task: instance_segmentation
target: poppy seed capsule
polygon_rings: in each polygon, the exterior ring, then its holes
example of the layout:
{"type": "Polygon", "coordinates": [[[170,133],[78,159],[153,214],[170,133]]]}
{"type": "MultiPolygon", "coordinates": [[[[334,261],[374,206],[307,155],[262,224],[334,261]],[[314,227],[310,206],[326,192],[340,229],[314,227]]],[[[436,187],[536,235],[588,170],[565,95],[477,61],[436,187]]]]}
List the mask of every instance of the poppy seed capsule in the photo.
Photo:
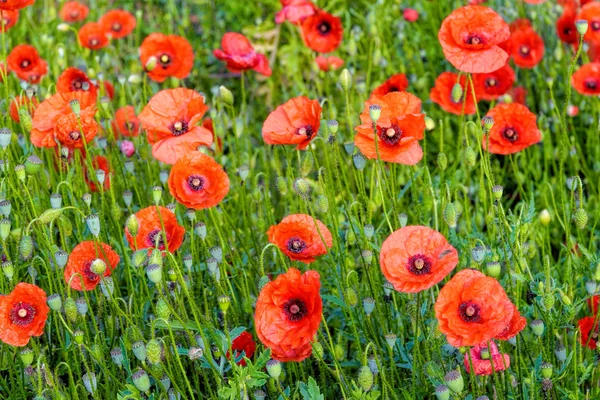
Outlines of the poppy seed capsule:
{"type": "Polygon", "coordinates": [[[358,382],[361,388],[366,392],[368,392],[372,387],[374,382],[374,378],[373,374],[371,370],[368,366],[362,366],[359,368],[358,375],[358,382]]]}
{"type": "Polygon", "coordinates": [[[62,307],[62,300],[60,296],[60,295],[55,293],[49,296],[48,295],[47,302],[48,306],[54,311],[60,311],[62,307]]]}
{"type": "Polygon", "coordinates": [[[435,395],[438,400],[449,400],[450,398],[450,392],[449,388],[445,385],[440,385],[436,387],[435,395]]]}
{"type": "Polygon", "coordinates": [[[361,253],[361,255],[364,260],[366,264],[370,265],[372,261],[373,257],[372,251],[368,250],[363,250],[361,253]]]}
{"type": "Polygon", "coordinates": [[[146,357],[146,348],[145,344],[141,341],[137,341],[132,344],[132,350],[136,358],[140,361],[145,361],[146,357]]]}
{"type": "Polygon", "coordinates": [[[76,300],[76,304],[77,310],[80,315],[84,316],[87,314],[88,310],[88,305],[84,297],[81,297],[76,300]]]}
{"type": "Polygon", "coordinates": [[[14,275],[14,267],[12,263],[13,262],[7,261],[3,263],[2,264],[2,269],[3,273],[8,280],[11,281],[14,275]]]}
{"type": "Polygon", "coordinates": [[[347,142],[343,145],[347,154],[352,155],[354,151],[355,147],[355,146],[354,142],[347,142]]]}
{"type": "Polygon", "coordinates": [[[242,181],[244,181],[247,179],[249,175],[250,169],[247,165],[243,165],[239,167],[237,171],[242,181]]]}
{"type": "Polygon", "coordinates": [[[52,193],[50,197],[50,202],[52,209],[56,210],[62,207],[62,195],[61,195],[58,193],[52,193]]]}
{"type": "Polygon", "coordinates": [[[374,234],[374,226],[371,224],[366,224],[363,229],[363,231],[365,235],[368,239],[372,238],[374,234]]]}
{"type": "Polygon", "coordinates": [[[12,137],[12,132],[10,129],[6,128],[2,128],[1,130],[0,128],[0,147],[5,150],[10,144],[12,137]]]}
{"type": "Polygon", "coordinates": [[[146,269],[147,276],[150,281],[155,284],[159,284],[162,280],[162,269],[160,265],[156,264],[150,264],[146,269]]]}
{"type": "Polygon", "coordinates": [[[118,366],[120,367],[121,366],[124,359],[123,354],[121,349],[117,347],[114,347],[110,352],[111,358],[113,362],[114,363],[118,366]]]}
{"type": "Polygon", "coordinates": [[[370,316],[373,311],[374,311],[375,307],[375,300],[372,298],[366,298],[364,299],[363,300],[363,307],[364,311],[367,316],[370,316]]]}
{"type": "Polygon", "coordinates": [[[12,208],[11,202],[8,200],[3,200],[1,201],[0,202],[0,211],[5,217],[9,217],[11,212],[12,208]]]}
{"type": "Polygon", "coordinates": [[[79,117],[81,112],[81,105],[78,99],[73,99],[68,102],[69,106],[74,114],[79,117]]]}
{"type": "Polygon", "coordinates": [[[360,153],[358,153],[353,156],[353,161],[354,165],[358,170],[362,170],[365,168],[366,164],[366,158],[360,153]]]}
{"type": "Polygon", "coordinates": [[[26,177],[26,173],[25,166],[20,164],[21,165],[17,165],[14,169],[16,175],[19,180],[23,182],[24,181],[26,177]]]}
{"type": "Polygon", "coordinates": [[[54,258],[56,262],[56,263],[60,268],[64,268],[68,260],[68,256],[69,256],[67,252],[63,250],[59,250],[54,253],[54,258]]]}
{"type": "Polygon", "coordinates": [[[491,261],[491,262],[486,263],[486,269],[487,275],[494,278],[498,278],[500,276],[501,272],[501,266],[499,262],[495,261],[491,261]]]}
{"type": "Polygon", "coordinates": [[[273,378],[277,380],[280,376],[282,371],[282,366],[280,361],[274,359],[270,359],[266,364],[266,368],[269,375],[273,378]]]}
{"type": "Polygon", "coordinates": [[[203,240],[206,238],[207,234],[207,230],[206,226],[204,222],[199,222],[195,224],[194,225],[194,233],[198,236],[203,240]]]}
{"type": "Polygon", "coordinates": [[[102,292],[104,296],[108,299],[111,297],[114,292],[114,282],[112,277],[108,276],[101,279],[100,283],[100,287],[102,292]]]}
{"type": "Polygon", "coordinates": [[[218,305],[220,310],[224,313],[226,313],[230,305],[231,301],[229,296],[223,295],[218,297],[218,305]]]}
{"type": "Polygon", "coordinates": [[[86,217],[86,223],[89,230],[92,234],[93,236],[98,237],[101,231],[100,224],[99,216],[96,214],[91,214],[86,217]]]}
{"type": "Polygon", "coordinates": [[[137,371],[132,374],[132,379],[136,388],[140,391],[143,392],[147,392],[150,388],[150,380],[148,375],[144,370],[140,369],[137,370],[137,371]]]}
{"type": "Polygon", "coordinates": [[[222,249],[220,246],[214,246],[209,249],[209,252],[219,263],[222,262],[222,258],[223,254],[222,249]]]}
{"type": "Polygon", "coordinates": [[[374,104],[369,106],[369,115],[371,120],[375,123],[378,121],[381,115],[382,107],[376,104],[374,104]]]}
{"type": "Polygon", "coordinates": [[[328,120],[327,122],[327,126],[329,130],[330,133],[334,135],[338,132],[339,126],[339,124],[337,120],[328,120]]]}
{"type": "Polygon", "coordinates": [[[560,362],[562,362],[566,361],[566,359],[567,355],[565,346],[561,344],[558,344],[555,350],[555,354],[557,358],[560,362]]]}
{"type": "Polygon", "coordinates": [[[163,192],[163,188],[160,186],[154,186],[152,189],[152,194],[153,200],[155,204],[159,204],[160,201],[162,197],[163,192]]]}
{"type": "Polygon", "coordinates": [[[386,342],[391,349],[393,349],[397,340],[397,335],[393,333],[388,333],[390,334],[385,335],[385,338],[386,342]]]}
{"type": "Polygon", "coordinates": [[[161,170],[159,173],[159,178],[162,184],[165,184],[167,181],[169,176],[169,172],[165,170],[161,170]]]}
{"type": "Polygon", "coordinates": [[[455,393],[459,393],[463,391],[464,387],[464,382],[463,378],[461,374],[458,370],[452,370],[445,375],[444,380],[449,389],[455,393]]]}
{"type": "Polygon", "coordinates": [[[82,376],[82,378],[84,386],[89,393],[92,394],[96,391],[97,386],[97,382],[96,377],[94,372],[88,372],[82,376]]]}
{"type": "Polygon", "coordinates": [[[587,293],[590,295],[594,294],[595,293],[597,288],[597,284],[595,281],[591,280],[588,280],[585,285],[587,293]]]}
{"type": "Polygon", "coordinates": [[[163,375],[160,379],[161,384],[166,391],[168,391],[171,387],[171,381],[169,377],[165,374],[163,374],[163,375]]]}
{"type": "Polygon", "coordinates": [[[502,198],[503,192],[503,187],[500,185],[496,185],[492,187],[492,191],[493,195],[496,200],[500,200],[502,198]]]}
{"type": "Polygon", "coordinates": [[[135,169],[135,165],[133,161],[134,160],[128,159],[130,160],[125,161],[124,166],[126,171],[132,174],[134,173],[135,169]]]}
{"type": "Polygon", "coordinates": [[[575,25],[576,29],[579,34],[579,35],[584,36],[586,33],[588,29],[588,21],[583,19],[575,21],[575,25]]]}
{"type": "Polygon", "coordinates": [[[542,320],[537,319],[537,320],[532,321],[530,325],[532,330],[535,335],[539,337],[543,335],[544,331],[544,324],[542,320]]]}
{"type": "Polygon", "coordinates": [[[494,118],[491,116],[487,115],[482,118],[482,120],[483,126],[486,132],[489,132],[492,128],[494,124],[494,118]]]}
{"type": "Polygon", "coordinates": [[[19,356],[24,366],[28,366],[32,364],[34,357],[33,351],[32,350],[28,348],[24,348],[19,352],[19,356]]]}
{"type": "Polygon", "coordinates": [[[551,378],[553,371],[553,366],[551,363],[545,362],[541,364],[541,373],[543,377],[544,378],[551,378]]]}

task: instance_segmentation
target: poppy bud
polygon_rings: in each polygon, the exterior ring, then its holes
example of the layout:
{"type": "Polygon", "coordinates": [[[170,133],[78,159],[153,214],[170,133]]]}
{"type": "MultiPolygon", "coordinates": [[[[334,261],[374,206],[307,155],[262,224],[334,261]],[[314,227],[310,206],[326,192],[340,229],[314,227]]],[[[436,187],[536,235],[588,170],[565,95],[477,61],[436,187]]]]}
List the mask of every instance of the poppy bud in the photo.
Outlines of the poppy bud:
{"type": "Polygon", "coordinates": [[[25,260],[29,259],[31,256],[33,252],[33,242],[31,236],[27,235],[26,235],[22,237],[19,245],[19,249],[21,257],[25,260]]]}
{"type": "Polygon", "coordinates": [[[139,369],[137,370],[132,375],[132,379],[136,388],[140,391],[143,392],[147,392],[150,388],[150,380],[148,375],[143,369],[139,369]]]}
{"type": "Polygon", "coordinates": [[[365,167],[367,162],[365,157],[360,153],[356,153],[353,157],[353,162],[355,167],[359,170],[363,170],[365,167]]]}
{"type": "Polygon", "coordinates": [[[84,386],[89,393],[92,394],[96,391],[97,386],[97,382],[95,373],[93,372],[88,372],[82,376],[82,378],[84,386]]]}
{"type": "Polygon", "coordinates": [[[568,296],[568,295],[564,293],[560,288],[559,291],[559,295],[560,293],[561,300],[564,304],[568,306],[572,305],[572,301],[571,300],[568,296]]]}
{"type": "Polygon", "coordinates": [[[447,157],[444,152],[439,152],[437,158],[437,163],[440,169],[444,172],[447,167],[447,163],[448,163],[447,157]]]}
{"type": "Polygon", "coordinates": [[[126,222],[126,227],[130,235],[134,237],[137,236],[139,229],[139,221],[135,214],[131,214],[128,218],[126,222]]]}
{"type": "Polygon", "coordinates": [[[17,165],[14,170],[18,179],[23,182],[25,182],[24,181],[26,177],[26,173],[25,166],[23,165],[17,165]]]}
{"type": "Polygon", "coordinates": [[[2,128],[1,130],[0,128],[0,147],[5,150],[10,144],[12,137],[12,132],[10,129],[6,128],[2,128]]]}
{"type": "Polygon", "coordinates": [[[347,142],[343,145],[347,154],[352,155],[354,151],[355,147],[354,142],[347,142]]]}
{"type": "Polygon", "coordinates": [[[450,398],[450,392],[449,388],[445,385],[440,385],[436,387],[435,395],[436,395],[437,400],[449,400],[450,398]]]}
{"type": "Polygon", "coordinates": [[[445,375],[444,380],[449,389],[455,393],[459,393],[463,391],[464,387],[464,382],[463,378],[461,374],[458,370],[452,370],[445,375]]]}
{"type": "Polygon", "coordinates": [[[543,297],[543,301],[545,309],[547,310],[551,310],[553,307],[555,302],[555,298],[553,293],[546,293],[543,297]]]}
{"type": "Polygon", "coordinates": [[[352,86],[352,76],[349,71],[349,70],[345,68],[341,73],[339,77],[339,83],[341,87],[342,87],[344,91],[348,91],[352,86]]]}
{"type": "Polygon", "coordinates": [[[298,194],[302,196],[306,196],[309,194],[310,190],[310,186],[307,180],[302,178],[297,178],[294,182],[294,188],[298,194]]]}
{"type": "Polygon", "coordinates": [[[595,281],[591,280],[588,280],[585,285],[587,293],[590,295],[594,294],[596,292],[597,284],[595,281]]]}
{"type": "Polygon", "coordinates": [[[163,188],[160,186],[154,186],[152,189],[152,194],[153,200],[155,204],[159,204],[160,201],[162,197],[163,192],[163,188]]]}
{"type": "Polygon", "coordinates": [[[274,359],[270,359],[266,364],[267,371],[269,375],[270,376],[275,379],[277,379],[280,377],[282,370],[282,366],[280,361],[274,359]]]}
{"type": "Polygon", "coordinates": [[[60,311],[62,307],[62,300],[60,296],[60,294],[56,294],[56,293],[47,297],[47,303],[50,308],[54,311],[60,311]]]}
{"type": "Polygon", "coordinates": [[[225,104],[231,106],[234,104],[234,98],[232,92],[224,86],[220,86],[218,90],[219,92],[219,99],[225,104]]]}
{"type": "Polygon", "coordinates": [[[329,130],[330,133],[335,135],[338,131],[339,127],[339,124],[337,120],[328,120],[327,122],[327,126],[329,130]]]}
{"type": "Polygon", "coordinates": [[[381,115],[382,107],[376,104],[374,104],[369,106],[369,111],[370,119],[375,123],[378,121],[381,115]]]}
{"type": "Polygon", "coordinates": [[[91,214],[86,217],[86,223],[89,230],[92,234],[93,236],[98,237],[100,233],[100,223],[99,216],[96,214],[91,214]]]}
{"type": "Polygon", "coordinates": [[[9,281],[12,280],[12,279],[14,275],[14,268],[12,262],[8,261],[2,263],[2,270],[5,276],[9,281]]]}
{"type": "Polygon", "coordinates": [[[551,363],[545,362],[541,364],[541,373],[544,379],[545,378],[549,378],[552,376],[553,370],[553,366],[551,363]]]}
{"type": "Polygon", "coordinates": [[[450,202],[448,202],[445,207],[443,211],[443,215],[444,219],[450,228],[454,228],[456,227],[457,217],[456,209],[455,208],[454,203],[450,202]]]}
{"type": "Polygon", "coordinates": [[[34,355],[33,351],[32,350],[28,348],[23,348],[19,353],[20,358],[24,366],[29,366],[33,363],[34,355]]]}
{"type": "Polygon", "coordinates": [[[432,131],[436,126],[435,121],[431,118],[427,116],[425,116],[425,124],[426,128],[428,131],[432,131]]]}
{"type": "Polygon", "coordinates": [[[587,224],[588,218],[587,212],[581,207],[579,207],[576,211],[574,215],[574,220],[576,225],[579,230],[583,230],[587,224]]]}
{"type": "Polygon", "coordinates": [[[162,353],[163,349],[161,344],[157,339],[152,339],[147,343],[146,348],[146,357],[150,364],[154,364],[155,365],[161,363],[162,353]]]}
{"type": "Polygon", "coordinates": [[[165,320],[168,321],[170,317],[171,313],[171,311],[168,305],[164,299],[161,298],[157,301],[156,306],[156,313],[157,317],[165,320]]]}
{"type": "Polygon", "coordinates": [[[345,358],[345,352],[344,347],[340,344],[339,343],[334,346],[334,354],[333,354],[336,360],[341,361],[343,361],[345,358]]]}
{"type": "Polygon", "coordinates": [[[459,83],[455,83],[452,88],[451,95],[453,102],[458,103],[461,101],[464,92],[462,87],[459,83]]]}
{"type": "Polygon", "coordinates": [[[146,269],[147,276],[150,281],[155,284],[161,283],[162,279],[162,269],[160,265],[156,264],[150,264],[146,269]]]}
{"type": "Polygon", "coordinates": [[[63,250],[59,250],[54,253],[54,257],[57,264],[60,268],[64,268],[68,260],[68,253],[63,250]]]}
{"type": "Polygon", "coordinates": [[[231,301],[230,297],[225,295],[223,295],[218,297],[218,301],[219,309],[225,314],[227,311],[230,305],[231,301]]]}
{"type": "Polygon", "coordinates": [[[385,338],[386,342],[391,349],[393,349],[397,340],[397,335],[393,333],[388,333],[390,334],[385,335],[385,338]]]}
{"type": "Polygon", "coordinates": [[[322,195],[319,195],[315,200],[315,207],[318,212],[323,213],[323,214],[328,212],[329,206],[328,201],[326,196],[322,195]]]}
{"type": "Polygon", "coordinates": [[[312,348],[313,354],[317,359],[321,360],[323,359],[324,351],[323,347],[321,343],[317,341],[314,341],[312,344],[312,348]]]}
{"type": "Polygon", "coordinates": [[[532,330],[535,335],[539,337],[543,335],[544,331],[544,324],[542,320],[537,319],[537,320],[532,321],[530,325],[532,330]]]}
{"type": "Polygon", "coordinates": [[[356,306],[358,302],[358,296],[356,292],[353,288],[350,287],[346,289],[346,294],[345,298],[347,303],[352,307],[356,306]]]}
{"type": "Polygon", "coordinates": [[[110,298],[114,292],[114,282],[112,277],[108,276],[101,279],[100,283],[100,287],[103,294],[106,298],[110,298]]]}
{"type": "Polygon", "coordinates": [[[551,221],[551,216],[548,210],[546,209],[545,209],[541,211],[539,215],[539,220],[542,225],[547,226],[548,226],[551,221]]]}
{"type": "Polygon", "coordinates": [[[567,361],[566,360],[567,355],[566,353],[566,349],[564,345],[560,344],[558,344],[555,350],[555,354],[557,359],[561,362],[567,361]]]}
{"type": "Polygon", "coordinates": [[[76,300],[76,304],[77,310],[80,315],[84,316],[87,314],[88,310],[88,305],[84,297],[81,297],[76,300]]]}
{"type": "Polygon", "coordinates": [[[366,298],[364,299],[363,300],[363,305],[364,311],[367,316],[370,316],[373,311],[374,311],[375,307],[375,300],[372,298],[366,298]]]}
{"type": "Polygon", "coordinates": [[[575,24],[577,32],[582,36],[584,36],[586,33],[588,29],[588,21],[582,19],[580,20],[575,21],[575,24]]]}
{"type": "Polygon", "coordinates": [[[363,366],[359,368],[358,375],[358,382],[361,388],[366,392],[368,392],[372,387],[374,382],[374,378],[373,374],[371,370],[368,366],[363,366]]]}

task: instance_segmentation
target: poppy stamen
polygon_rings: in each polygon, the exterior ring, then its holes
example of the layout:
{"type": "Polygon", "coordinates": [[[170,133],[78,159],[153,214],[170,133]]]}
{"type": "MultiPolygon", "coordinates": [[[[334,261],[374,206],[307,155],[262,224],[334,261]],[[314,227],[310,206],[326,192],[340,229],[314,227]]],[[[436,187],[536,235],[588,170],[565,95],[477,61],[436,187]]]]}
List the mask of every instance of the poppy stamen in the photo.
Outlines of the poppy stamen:
{"type": "Polygon", "coordinates": [[[76,131],[73,131],[69,133],[69,137],[73,140],[78,140],[82,137],[81,136],[80,132],[76,131]]]}
{"type": "Polygon", "coordinates": [[[420,275],[427,274],[431,273],[431,267],[432,263],[430,259],[426,256],[421,254],[411,256],[406,266],[408,270],[412,273],[416,275],[420,275]]]}
{"type": "Polygon", "coordinates": [[[164,54],[159,57],[159,60],[162,65],[163,69],[165,69],[169,66],[171,62],[171,58],[169,55],[165,54],[164,54]]]}
{"type": "MultiPolygon", "coordinates": [[[[100,277],[98,274],[94,273],[91,269],[92,261],[87,261],[84,265],[82,271],[82,272],[88,280],[92,282],[96,282],[100,277]]],[[[77,279],[77,278],[78,277],[74,278],[77,279]]]]}
{"type": "Polygon", "coordinates": [[[593,31],[597,31],[600,30],[600,23],[599,21],[595,21],[591,23],[591,27],[593,31]]]}
{"type": "Polygon", "coordinates": [[[479,45],[484,44],[484,39],[476,35],[470,35],[466,38],[465,42],[466,44],[471,45],[479,45]]]}
{"type": "Polygon", "coordinates": [[[307,313],[307,309],[305,304],[302,300],[294,298],[296,299],[291,299],[286,302],[283,307],[284,312],[289,321],[295,322],[299,321],[305,317],[307,313]]]}
{"type": "Polygon", "coordinates": [[[522,45],[519,49],[520,54],[524,56],[528,56],[530,53],[530,48],[528,46],[524,45],[522,45]]]}
{"type": "MultiPolygon", "coordinates": [[[[157,246],[158,249],[163,250],[165,249],[165,245],[164,240],[161,229],[153,229],[147,236],[146,240],[147,244],[151,247],[153,247],[157,246]]],[[[166,234],[167,240],[168,243],[169,238],[168,234],[166,234]]]]}
{"type": "Polygon", "coordinates": [[[22,68],[26,68],[30,66],[31,64],[32,63],[28,60],[24,60],[21,62],[21,66],[22,68]]]}
{"type": "Polygon", "coordinates": [[[459,310],[459,314],[464,322],[478,322],[481,318],[479,305],[476,304],[470,301],[460,303],[459,310]]]}
{"type": "Polygon", "coordinates": [[[487,87],[495,87],[497,84],[497,80],[494,78],[488,78],[485,83],[487,87]]]}
{"type": "Polygon", "coordinates": [[[402,130],[396,125],[393,124],[388,127],[383,127],[377,126],[377,132],[379,137],[381,141],[389,145],[395,145],[400,142],[403,134],[402,130]]]}
{"type": "Polygon", "coordinates": [[[306,242],[301,239],[297,237],[293,237],[288,240],[287,245],[288,250],[292,252],[297,254],[303,251],[306,247],[306,242]]]}
{"type": "Polygon", "coordinates": [[[170,129],[174,136],[179,136],[187,132],[188,130],[188,123],[184,120],[174,122],[171,126],[170,129]]]}
{"type": "Polygon", "coordinates": [[[116,32],[120,32],[122,28],[122,25],[119,23],[117,22],[112,25],[111,29],[116,32]]]}
{"type": "Polygon", "coordinates": [[[326,21],[322,21],[318,26],[318,30],[320,34],[324,36],[328,34],[331,30],[331,28],[332,28],[330,23],[326,21]]]}
{"type": "Polygon", "coordinates": [[[10,318],[11,322],[17,325],[23,326],[27,325],[32,322],[35,316],[36,311],[30,304],[22,302],[17,302],[13,307],[13,308],[10,312],[10,318]]]}
{"type": "Polygon", "coordinates": [[[309,138],[312,136],[313,132],[313,128],[311,125],[307,125],[298,129],[296,133],[299,135],[308,137],[309,138]]]}
{"type": "Polygon", "coordinates": [[[198,175],[191,175],[188,179],[187,183],[189,188],[194,191],[201,191],[204,185],[204,178],[198,175]]]}
{"type": "Polygon", "coordinates": [[[519,136],[517,131],[512,127],[508,127],[504,129],[502,133],[505,138],[506,139],[511,142],[514,142],[518,140],[519,136]]]}
{"type": "Polygon", "coordinates": [[[95,38],[94,38],[89,41],[90,46],[94,46],[93,47],[98,45],[99,44],[99,40],[95,38]]]}
{"type": "Polygon", "coordinates": [[[592,90],[596,90],[598,85],[597,81],[593,79],[589,79],[585,81],[585,87],[588,89],[592,90]]]}

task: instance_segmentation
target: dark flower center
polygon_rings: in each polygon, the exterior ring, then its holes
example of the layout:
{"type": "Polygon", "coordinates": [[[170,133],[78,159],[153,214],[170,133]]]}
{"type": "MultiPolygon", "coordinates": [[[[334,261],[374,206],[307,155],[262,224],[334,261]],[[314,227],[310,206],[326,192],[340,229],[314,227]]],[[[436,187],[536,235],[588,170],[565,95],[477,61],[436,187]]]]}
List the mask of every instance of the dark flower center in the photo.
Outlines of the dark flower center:
{"type": "Polygon", "coordinates": [[[378,136],[381,140],[383,142],[389,145],[395,145],[400,142],[403,133],[401,129],[396,125],[393,124],[388,127],[383,127],[377,126],[377,132],[378,136]]]}
{"type": "Polygon", "coordinates": [[[307,309],[305,304],[302,300],[294,298],[296,299],[291,299],[286,302],[283,307],[284,312],[289,321],[295,322],[299,321],[307,315],[307,309]]]}
{"type": "Polygon", "coordinates": [[[98,274],[94,273],[91,269],[92,261],[86,261],[84,265],[82,270],[82,274],[90,281],[95,282],[100,278],[98,274]]]}
{"type": "Polygon", "coordinates": [[[389,88],[389,92],[398,92],[401,90],[396,86],[390,86],[389,88]]]}
{"type": "Polygon", "coordinates": [[[459,314],[463,321],[468,322],[477,322],[481,320],[480,310],[480,306],[470,301],[460,303],[459,310],[459,314]]]}
{"type": "Polygon", "coordinates": [[[166,69],[171,63],[171,58],[168,54],[164,54],[159,57],[159,61],[162,65],[163,69],[166,69]]]}
{"type": "Polygon", "coordinates": [[[508,127],[504,129],[502,133],[505,139],[506,139],[511,142],[513,142],[517,141],[519,137],[518,133],[515,129],[511,127],[508,127]]]}
{"type": "Polygon", "coordinates": [[[111,29],[116,32],[120,32],[122,28],[122,25],[119,23],[117,22],[112,25],[111,29]]]}
{"type": "Polygon", "coordinates": [[[10,313],[9,318],[13,324],[21,326],[25,326],[31,323],[35,317],[36,311],[33,306],[27,303],[21,302],[17,302],[13,307],[10,313]]]}
{"type": "Polygon", "coordinates": [[[31,62],[30,61],[26,59],[27,60],[23,60],[20,65],[21,65],[22,68],[26,68],[30,66],[31,64],[31,62]]]}
{"type": "Polygon", "coordinates": [[[310,138],[312,136],[313,132],[313,128],[311,125],[307,125],[297,129],[296,134],[310,138]]]}
{"type": "Polygon", "coordinates": [[[331,27],[332,28],[330,23],[326,21],[322,21],[318,26],[318,29],[321,35],[326,35],[331,31],[331,27]]]}
{"type": "Polygon", "coordinates": [[[293,237],[288,240],[287,245],[288,250],[292,252],[297,254],[301,252],[307,247],[305,242],[301,239],[297,237],[293,237]]]}
{"type": "Polygon", "coordinates": [[[497,80],[494,78],[488,78],[485,82],[486,86],[489,87],[495,87],[497,84],[497,80]]]}
{"type": "Polygon", "coordinates": [[[568,36],[569,34],[570,36],[572,32],[572,28],[570,27],[566,27],[563,29],[563,33],[568,36]]]}
{"type": "Polygon", "coordinates": [[[174,136],[179,136],[187,132],[188,130],[188,125],[187,121],[183,120],[181,120],[173,123],[169,128],[174,136]]]}
{"type": "Polygon", "coordinates": [[[73,140],[79,140],[81,136],[80,132],[76,131],[73,131],[69,133],[69,137],[73,140]]]}
{"type": "Polygon", "coordinates": [[[410,257],[406,266],[408,270],[412,273],[416,275],[420,275],[429,274],[431,271],[432,261],[426,256],[421,254],[417,254],[410,257]]]}
{"type": "Polygon", "coordinates": [[[523,45],[519,47],[519,53],[524,56],[528,56],[530,54],[530,50],[529,46],[523,45]]]}
{"type": "Polygon", "coordinates": [[[477,45],[484,44],[484,40],[480,36],[473,34],[474,35],[470,35],[466,38],[465,43],[469,45],[477,45]]]}
{"type": "Polygon", "coordinates": [[[201,191],[204,185],[204,178],[198,175],[192,175],[190,176],[189,176],[187,181],[188,185],[189,188],[194,191],[201,191]]]}
{"type": "Polygon", "coordinates": [[[99,44],[99,40],[95,38],[94,38],[89,41],[89,42],[91,46],[97,46],[99,44]]]}
{"type": "Polygon", "coordinates": [[[592,79],[587,79],[585,82],[585,87],[588,89],[593,90],[597,89],[598,84],[596,80],[592,79]]]}
{"type": "MultiPolygon", "coordinates": [[[[154,230],[150,232],[147,236],[146,240],[147,244],[153,247],[157,246],[159,250],[164,250],[165,248],[164,238],[161,230],[159,229],[154,229],[154,230]]],[[[168,240],[168,235],[164,235],[167,236],[167,242],[168,240]]]]}
{"type": "Polygon", "coordinates": [[[593,31],[597,31],[600,30],[600,22],[598,21],[594,21],[593,23],[592,21],[591,27],[593,31]]]}

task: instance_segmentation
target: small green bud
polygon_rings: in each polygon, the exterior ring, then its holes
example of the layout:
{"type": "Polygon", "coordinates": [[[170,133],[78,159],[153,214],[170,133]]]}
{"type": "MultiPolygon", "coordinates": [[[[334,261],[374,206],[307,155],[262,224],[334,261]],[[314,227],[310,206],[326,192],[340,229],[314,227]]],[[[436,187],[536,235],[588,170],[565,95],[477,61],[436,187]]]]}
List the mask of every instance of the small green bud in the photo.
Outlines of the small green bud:
{"type": "Polygon", "coordinates": [[[368,366],[363,366],[359,368],[358,375],[358,382],[361,388],[366,392],[368,392],[373,386],[374,382],[374,378],[373,374],[371,370],[368,366]]]}
{"type": "Polygon", "coordinates": [[[339,83],[342,88],[344,91],[348,91],[352,86],[353,80],[352,76],[348,69],[345,68],[341,73],[339,77],[339,83]]]}
{"type": "Polygon", "coordinates": [[[457,215],[454,203],[450,202],[448,202],[445,207],[443,213],[443,215],[444,219],[450,228],[454,228],[456,227],[457,219],[457,215]]]}
{"type": "Polygon", "coordinates": [[[551,217],[550,212],[546,209],[545,209],[541,211],[539,215],[539,219],[540,223],[544,226],[548,226],[549,225],[551,221],[551,217]]]}
{"type": "Polygon", "coordinates": [[[472,147],[468,146],[465,149],[464,154],[465,160],[467,164],[468,167],[471,168],[475,165],[477,160],[477,156],[475,152],[472,147]]]}
{"type": "Polygon", "coordinates": [[[448,159],[447,161],[447,157],[444,152],[439,152],[437,158],[437,163],[439,167],[442,171],[445,171],[447,167],[448,159]]]}
{"type": "Polygon", "coordinates": [[[587,223],[588,219],[588,215],[586,211],[581,207],[576,210],[576,211],[574,215],[574,220],[576,225],[579,230],[583,230],[585,227],[587,223]]]}
{"type": "Polygon", "coordinates": [[[358,301],[358,296],[356,292],[353,288],[349,287],[346,291],[346,301],[349,305],[353,307],[357,305],[358,301]]]}
{"type": "Polygon", "coordinates": [[[224,86],[220,86],[219,89],[219,99],[225,104],[231,106],[234,104],[234,98],[232,92],[224,86]]]}
{"type": "Polygon", "coordinates": [[[543,377],[548,379],[551,378],[551,377],[553,373],[553,366],[551,363],[545,362],[541,364],[541,373],[543,377]]]}
{"type": "Polygon", "coordinates": [[[19,353],[20,358],[24,366],[30,366],[33,362],[34,358],[34,354],[32,350],[28,348],[23,348],[19,353]]]}
{"type": "Polygon", "coordinates": [[[146,358],[150,364],[158,364],[161,362],[162,354],[163,349],[161,344],[157,339],[152,339],[147,343],[146,348],[146,358]]]}
{"type": "Polygon", "coordinates": [[[463,95],[464,92],[462,87],[459,83],[455,83],[452,88],[451,94],[452,102],[457,103],[461,102],[463,95]]]}
{"type": "MultiPolygon", "coordinates": [[[[72,322],[74,322],[77,320],[78,314],[76,303],[74,299],[70,297],[65,298],[64,306],[64,310],[68,320],[72,322]]],[[[74,279],[78,279],[76,276],[74,279]]]]}
{"type": "Polygon", "coordinates": [[[19,249],[21,257],[25,260],[27,260],[32,256],[33,252],[33,241],[31,237],[32,236],[26,235],[21,238],[21,241],[19,245],[19,249]]]}
{"type": "Polygon", "coordinates": [[[323,347],[321,343],[317,341],[313,341],[312,346],[313,354],[317,359],[322,360],[324,355],[324,351],[323,347]]]}

